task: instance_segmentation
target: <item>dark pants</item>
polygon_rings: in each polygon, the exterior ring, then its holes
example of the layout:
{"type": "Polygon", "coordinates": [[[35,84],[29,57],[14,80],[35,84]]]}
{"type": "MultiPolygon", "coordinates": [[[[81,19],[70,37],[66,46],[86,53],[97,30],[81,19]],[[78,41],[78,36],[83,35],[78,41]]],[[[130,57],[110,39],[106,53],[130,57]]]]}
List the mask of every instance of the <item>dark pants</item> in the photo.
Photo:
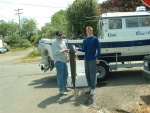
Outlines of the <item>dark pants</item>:
{"type": "Polygon", "coordinates": [[[92,88],[90,89],[95,89],[96,85],[96,60],[88,60],[90,61],[85,60],[85,72],[88,85],[88,87],[92,88]]]}

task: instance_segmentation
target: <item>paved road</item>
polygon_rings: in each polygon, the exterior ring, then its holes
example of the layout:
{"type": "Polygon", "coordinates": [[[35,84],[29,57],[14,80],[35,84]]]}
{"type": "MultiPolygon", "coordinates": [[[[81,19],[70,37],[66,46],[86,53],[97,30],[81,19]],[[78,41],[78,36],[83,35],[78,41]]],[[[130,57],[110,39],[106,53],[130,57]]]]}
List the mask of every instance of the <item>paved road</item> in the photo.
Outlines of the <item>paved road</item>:
{"type": "Polygon", "coordinates": [[[70,113],[83,112],[83,110],[82,101],[86,101],[87,97],[84,97],[83,95],[79,98],[78,99],[73,96],[73,92],[69,92],[69,96],[60,96],[58,91],[56,79],[56,72],[55,68],[52,72],[45,72],[45,73],[40,70],[39,62],[27,63],[18,63],[18,60],[29,53],[30,52],[23,52],[21,53],[9,53],[1,55],[0,56],[0,108],[0,113],[43,113],[41,112],[48,113],[62,113],[60,112],[66,113],[70,113]],[[82,96],[83,100],[79,100],[82,96]]]}
{"type": "Polygon", "coordinates": [[[10,53],[0,55],[0,89],[0,113],[78,113],[117,113],[124,112],[135,113],[132,111],[138,107],[139,103],[143,105],[150,103],[150,87],[149,83],[145,81],[145,78],[141,74],[140,68],[138,68],[127,70],[126,69],[111,73],[109,79],[106,81],[100,82],[97,86],[96,91],[94,96],[92,97],[83,93],[85,89],[84,87],[78,88],[75,96],[73,95],[73,91],[69,92],[68,96],[59,96],[58,91],[56,80],[56,71],[50,72],[45,73],[41,71],[38,62],[28,63],[17,63],[16,61],[29,53],[29,50],[21,53],[10,53]]]}

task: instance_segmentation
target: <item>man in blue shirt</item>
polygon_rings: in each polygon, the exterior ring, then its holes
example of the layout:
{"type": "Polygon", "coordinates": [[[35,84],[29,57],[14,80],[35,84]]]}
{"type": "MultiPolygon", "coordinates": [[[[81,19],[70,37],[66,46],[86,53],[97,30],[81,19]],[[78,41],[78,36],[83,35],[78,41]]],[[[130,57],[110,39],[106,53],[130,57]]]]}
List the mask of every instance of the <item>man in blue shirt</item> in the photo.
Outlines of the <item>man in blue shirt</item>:
{"type": "Polygon", "coordinates": [[[93,28],[91,26],[87,26],[86,29],[87,36],[83,41],[83,47],[81,48],[76,48],[78,51],[85,52],[84,58],[85,64],[85,72],[88,85],[88,87],[85,91],[86,95],[87,94],[93,95],[95,90],[96,84],[96,64],[99,64],[100,63],[98,59],[100,59],[101,47],[100,43],[97,37],[93,36],[93,28]]]}

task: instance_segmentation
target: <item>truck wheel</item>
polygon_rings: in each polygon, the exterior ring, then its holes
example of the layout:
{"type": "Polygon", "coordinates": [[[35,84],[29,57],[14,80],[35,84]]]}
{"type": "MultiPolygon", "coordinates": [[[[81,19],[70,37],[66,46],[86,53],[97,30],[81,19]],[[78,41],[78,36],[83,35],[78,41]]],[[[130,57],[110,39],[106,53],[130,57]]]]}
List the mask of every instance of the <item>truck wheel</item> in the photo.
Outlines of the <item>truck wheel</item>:
{"type": "Polygon", "coordinates": [[[106,80],[107,76],[108,78],[109,73],[109,69],[108,64],[107,66],[104,62],[100,62],[100,64],[97,64],[97,75],[96,73],[97,77],[98,82],[99,80],[103,81],[101,80],[106,80]]]}

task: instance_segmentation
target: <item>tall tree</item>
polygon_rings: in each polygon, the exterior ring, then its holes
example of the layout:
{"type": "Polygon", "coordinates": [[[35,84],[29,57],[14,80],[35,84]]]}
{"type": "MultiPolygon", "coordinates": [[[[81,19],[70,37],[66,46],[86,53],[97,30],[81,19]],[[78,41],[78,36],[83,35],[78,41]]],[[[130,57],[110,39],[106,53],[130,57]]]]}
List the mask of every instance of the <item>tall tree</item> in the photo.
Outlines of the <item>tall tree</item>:
{"type": "Polygon", "coordinates": [[[40,35],[41,33],[41,37],[52,38],[53,36],[52,31],[52,27],[50,23],[46,23],[45,26],[44,25],[41,29],[40,35]]]}
{"type": "Polygon", "coordinates": [[[7,30],[8,28],[8,24],[3,20],[1,20],[0,23],[0,35],[4,36],[3,37],[3,38],[8,34],[7,30]]]}
{"type": "Polygon", "coordinates": [[[51,21],[51,27],[53,28],[51,28],[54,33],[56,31],[59,30],[63,31],[63,36],[65,36],[66,38],[67,34],[67,28],[68,22],[66,16],[66,10],[61,10],[57,12],[52,16],[51,21]]]}
{"type": "Polygon", "coordinates": [[[75,0],[77,1],[73,1],[75,2],[70,6],[69,7],[67,10],[67,18],[69,22],[70,27],[69,25],[68,29],[72,30],[73,35],[77,36],[75,37],[83,38],[85,35],[85,27],[90,25],[91,26],[94,28],[94,34],[96,34],[97,30],[96,32],[97,21],[86,21],[89,19],[86,17],[92,17],[97,16],[97,0],[75,0]]]}
{"type": "Polygon", "coordinates": [[[139,6],[145,6],[145,7],[147,11],[150,10],[150,8],[144,4],[141,0],[109,0],[105,1],[103,3],[99,4],[100,12],[100,14],[108,12],[132,12],[137,10],[135,9],[139,6]]]}
{"type": "Polygon", "coordinates": [[[5,20],[0,20],[0,35],[4,36],[2,37],[5,38],[5,36],[15,34],[13,33],[17,33],[18,29],[18,24],[12,21],[11,23],[11,21],[7,22],[3,21],[5,20]]]}
{"type": "Polygon", "coordinates": [[[23,21],[20,23],[22,23],[21,27],[22,26],[21,28],[22,36],[25,36],[29,41],[31,37],[35,34],[36,34],[37,26],[37,24],[35,20],[34,19],[30,19],[24,18],[20,21],[23,21]]]}
{"type": "Polygon", "coordinates": [[[8,31],[7,29],[8,35],[12,35],[16,33],[19,33],[19,29],[18,31],[19,25],[17,23],[12,20],[13,21],[10,21],[6,24],[8,24],[8,31]]]}
{"type": "Polygon", "coordinates": [[[57,12],[52,16],[51,21],[50,23],[46,23],[45,26],[44,25],[41,29],[41,33],[40,31],[41,35],[41,37],[42,37],[51,38],[49,39],[55,38],[55,31],[59,30],[63,32],[63,36],[66,37],[68,36],[67,28],[68,22],[66,18],[66,10],[61,10],[57,12]]]}

